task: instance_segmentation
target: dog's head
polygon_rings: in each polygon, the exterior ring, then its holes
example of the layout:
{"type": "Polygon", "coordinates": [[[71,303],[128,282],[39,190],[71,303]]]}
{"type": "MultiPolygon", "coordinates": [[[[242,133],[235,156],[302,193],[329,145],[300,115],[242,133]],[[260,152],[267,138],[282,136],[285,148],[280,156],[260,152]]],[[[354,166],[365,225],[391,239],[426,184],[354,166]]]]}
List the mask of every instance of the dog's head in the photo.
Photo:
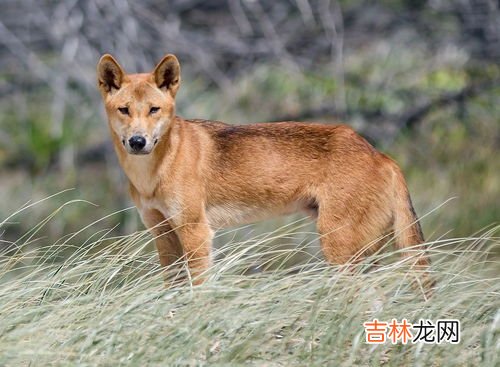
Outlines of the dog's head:
{"type": "Polygon", "coordinates": [[[125,150],[130,154],[149,154],[163,137],[175,115],[175,96],[180,85],[180,65],[175,55],[167,55],[162,59],[151,73],[135,74],[127,74],[111,55],[107,54],[101,57],[97,67],[98,83],[104,102],[110,126],[112,131],[120,141],[125,150]]]}

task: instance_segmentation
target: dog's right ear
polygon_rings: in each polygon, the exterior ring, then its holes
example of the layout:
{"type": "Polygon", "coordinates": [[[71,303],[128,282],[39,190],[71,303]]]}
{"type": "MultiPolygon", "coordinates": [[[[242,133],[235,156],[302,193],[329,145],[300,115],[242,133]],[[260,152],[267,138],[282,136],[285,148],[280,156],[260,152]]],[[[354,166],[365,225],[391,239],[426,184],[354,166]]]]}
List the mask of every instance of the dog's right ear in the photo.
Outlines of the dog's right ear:
{"type": "Polygon", "coordinates": [[[168,54],[158,63],[153,72],[153,74],[157,87],[164,91],[169,91],[174,98],[180,85],[180,65],[178,60],[174,54],[168,54]]]}
{"type": "Polygon", "coordinates": [[[98,85],[102,93],[106,94],[110,93],[114,90],[120,89],[123,79],[125,74],[122,68],[114,58],[109,54],[105,54],[100,59],[97,67],[98,85]]]}

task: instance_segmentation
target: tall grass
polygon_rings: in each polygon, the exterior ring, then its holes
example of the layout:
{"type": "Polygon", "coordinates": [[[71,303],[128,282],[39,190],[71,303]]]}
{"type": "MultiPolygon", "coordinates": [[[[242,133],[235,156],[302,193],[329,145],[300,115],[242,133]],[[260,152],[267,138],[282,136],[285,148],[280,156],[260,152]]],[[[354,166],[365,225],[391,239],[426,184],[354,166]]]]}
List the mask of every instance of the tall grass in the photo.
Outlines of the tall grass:
{"type": "Polygon", "coordinates": [[[0,260],[0,365],[16,366],[77,365],[197,366],[202,365],[309,366],[458,366],[494,366],[499,364],[500,302],[499,262],[493,255],[500,245],[499,227],[492,227],[467,238],[439,239],[425,244],[433,259],[431,271],[438,284],[429,301],[420,290],[411,287],[412,272],[407,262],[399,260],[394,251],[383,251],[357,265],[354,272],[328,265],[319,258],[304,254],[307,243],[287,248],[271,246],[277,240],[295,242],[301,222],[239,242],[237,237],[218,248],[215,265],[209,272],[207,283],[195,287],[187,284],[164,288],[156,253],[151,248],[152,239],[145,231],[122,237],[112,237],[109,230],[99,229],[99,222],[86,226],[82,231],[53,242],[41,238],[35,247],[36,228],[16,243],[6,244],[0,260]],[[363,323],[375,318],[382,320],[457,319],[461,320],[461,340],[459,344],[366,344],[363,323]],[[290,258],[298,256],[302,261],[290,262],[290,258]]]}

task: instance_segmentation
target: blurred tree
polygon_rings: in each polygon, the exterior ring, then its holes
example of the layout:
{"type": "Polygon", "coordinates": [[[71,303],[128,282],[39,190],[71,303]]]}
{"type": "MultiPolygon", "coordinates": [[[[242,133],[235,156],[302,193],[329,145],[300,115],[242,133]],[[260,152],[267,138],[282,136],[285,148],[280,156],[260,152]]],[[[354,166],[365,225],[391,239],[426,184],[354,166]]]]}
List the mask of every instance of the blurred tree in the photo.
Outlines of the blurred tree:
{"type": "Polygon", "coordinates": [[[500,1],[496,0],[462,0],[453,2],[456,6],[455,10],[461,25],[461,41],[468,46],[471,51],[471,55],[476,59],[497,62],[500,60],[500,1]]]}

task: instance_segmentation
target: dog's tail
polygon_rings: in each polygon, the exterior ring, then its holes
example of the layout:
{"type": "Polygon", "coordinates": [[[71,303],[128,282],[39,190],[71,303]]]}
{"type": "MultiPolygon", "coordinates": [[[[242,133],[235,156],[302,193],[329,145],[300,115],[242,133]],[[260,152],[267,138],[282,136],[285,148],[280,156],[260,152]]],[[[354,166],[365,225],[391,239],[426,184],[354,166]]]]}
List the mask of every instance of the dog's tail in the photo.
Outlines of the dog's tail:
{"type": "Polygon", "coordinates": [[[424,241],[423,233],[417,216],[414,209],[404,176],[398,166],[395,162],[391,162],[393,174],[393,190],[394,199],[393,216],[394,220],[393,228],[395,236],[395,241],[397,248],[403,251],[403,256],[410,259],[410,262],[413,268],[422,271],[422,276],[420,279],[427,293],[434,284],[427,271],[430,265],[430,260],[423,245],[424,241]]]}
{"type": "MultiPolygon", "coordinates": [[[[412,203],[403,174],[399,168],[394,163],[393,168],[393,184],[395,203],[393,210],[394,224],[394,229],[396,240],[396,246],[403,251],[406,256],[412,255],[407,250],[420,250],[420,244],[424,242],[424,238],[421,227],[414,209],[412,203]]],[[[423,255],[417,258],[419,265],[428,265],[429,261],[427,257],[423,255]]]]}

